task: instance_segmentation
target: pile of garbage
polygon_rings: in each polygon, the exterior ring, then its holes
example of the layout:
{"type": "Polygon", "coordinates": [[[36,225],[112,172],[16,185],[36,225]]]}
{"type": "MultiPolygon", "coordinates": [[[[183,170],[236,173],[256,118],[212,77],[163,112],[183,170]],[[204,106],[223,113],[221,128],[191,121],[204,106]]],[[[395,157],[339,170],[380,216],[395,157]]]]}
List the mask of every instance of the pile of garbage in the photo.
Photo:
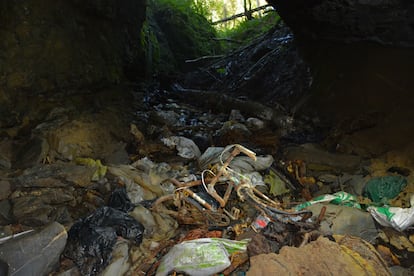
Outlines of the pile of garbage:
{"type": "Polygon", "coordinates": [[[184,137],[172,136],[161,140],[164,144],[175,149],[180,157],[190,160],[185,167],[174,168],[166,163],[155,163],[147,158],[143,158],[130,165],[105,166],[86,160],[81,160],[84,164],[93,166],[104,174],[94,179],[110,174],[120,182],[120,188],[114,190],[106,206],[99,208],[92,214],[79,220],[71,226],[68,232],[58,223],[52,223],[40,232],[32,231],[0,241],[0,258],[5,262],[4,269],[11,275],[21,275],[29,270],[38,274],[50,272],[57,261],[56,256],[62,255],[60,273],[73,273],[78,270],[82,275],[120,275],[127,272],[136,274],[157,275],[170,275],[173,271],[193,275],[211,275],[220,272],[227,275],[239,270],[251,275],[275,273],[300,273],[305,270],[313,274],[327,273],[336,274],[346,272],[360,275],[392,275],[388,266],[399,264],[398,258],[387,248],[373,241],[381,234],[378,224],[395,229],[391,236],[404,231],[414,224],[413,208],[388,207],[388,201],[396,197],[407,185],[406,177],[398,175],[371,178],[365,185],[363,190],[364,198],[355,196],[344,191],[316,196],[299,204],[291,203],[295,191],[305,195],[311,195],[312,184],[317,186],[315,177],[307,175],[304,162],[297,160],[276,166],[272,155],[257,156],[255,152],[239,144],[207,148],[203,154],[192,140],[184,137]],[[42,254],[37,251],[38,245],[42,248],[42,254]],[[53,258],[48,257],[53,252],[53,258]]]}
{"type": "Polygon", "coordinates": [[[169,275],[180,273],[187,275],[235,275],[245,273],[249,275],[310,274],[390,275],[399,271],[410,272],[410,261],[414,253],[414,182],[410,170],[389,158],[389,163],[377,160],[370,163],[356,155],[328,151],[315,142],[316,136],[312,134],[309,120],[288,117],[280,110],[266,109],[257,103],[222,97],[223,102],[231,102],[242,110],[231,109],[229,115],[202,111],[166,98],[164,103],[153,106],[152,110],[139,113],[141,123],[131,123],[129,127],[132,142],[129,156],[117,147],[116,156],[121,158],[101,159],[75,156],[77,151],[71,151],[71,160],[45,160],[33,167],[11,173],[1,182],[10,186],[0,200],[0,260],[0,274],[10,275],[169,275]],[[246,120],[241,113],[251,116],[246,120]],[[126,155],[131,162],[124,162],[126,155]],[[122,160],[117,163],[106,160],[122,160]]]}

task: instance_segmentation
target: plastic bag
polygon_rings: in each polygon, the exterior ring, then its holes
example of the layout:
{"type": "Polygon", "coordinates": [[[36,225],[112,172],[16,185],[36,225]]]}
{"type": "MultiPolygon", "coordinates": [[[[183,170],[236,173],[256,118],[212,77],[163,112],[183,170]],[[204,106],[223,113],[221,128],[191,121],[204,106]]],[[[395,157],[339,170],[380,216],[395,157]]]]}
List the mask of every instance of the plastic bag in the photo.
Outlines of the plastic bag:
{"type": "Polygon", "coordinates": [[[77,164],[82,165],[88,166],[96,169],[93,175],[91,180],[93,181],[97,181],[103,178],[106,174],[107,170],[107,166],[103,165],[100,160],[95,160],[91,158],[80,158],[80,157],[75,160],[77,164]]]}
{"type": "Polygon", "coordinates": [[[309,201],[303,203],[296,206],[295,209],[297,211],[301,210],[307,207],[316,203],[327,202],[329,202],[333,204],[346,206],[361,209],[360,205],[357,201],[357,197],[351,194],[341,191],[331,195],[329,194],[316,197],[313,199],[309,201]]]}
{"type": "Polygon", "coordinates": [[[364,195],[371,199],[374,203],[387,203],[388,200],[396,197],[407,184],[407,180],[403,177],[399,176],[390,175],[388,176],[378,177],[370,179],[364,188],[364,195]]]}
{"type": "MultiPolygon", "coordinates": [[[[230,167],[234,170],[239,172],[248,173],[257,171],[261,171],[267,169],[271,166],[275,159],[270,155],[266,155],[264,156],[257,156],[255,161],[249,157],[245,156],[236,156],[231,163],[230,167]]],[[[221,147],[209,147],[198,159],[200,169],[206,169],[212,164],[220,163],[221,161],[225,161],[230,155],[229,151],[222,153],[225,148],[221,147]]]]}
{"type": "Polygon", "coordinates": [[[112,250],[117,240],[118,235],[126,239],[133,240],[137,244],[141,243],[144,230],[143,226],[129,215],[121,211],[108,207],[103,207],[98,209],[88,217],[77,222],[72,226],[68,233],[68,241],[64,252],[65,256],[74,260],[83,275],[96,275],[107,266],[111,257],[112,250]]]}
{"type": "Polygon", "coordinates": [[[133,210],[135,206],[131,201],[129,198],[125,188],[121,187],[114,190],[112,193],[108,203],[108,206],[121,211],[125,212],[129,212],[133,210]]]}
{"type": "Polygon", "coordinates": [[[367,208],[367,209],[378,223],[384,226],[388,227],[392,227],[398,231],[404,231],[409,227],[414,224],[414,196],[412,196],[410,200],[411,208],[389,207],[379,207],[371,206],[367,208]]]}
{"type": "Polygon", "coordinates": [[[178,155],[184,158],[189,159],[196,159],[200,157],[201,153],[198,147],[192,140],[185,137],[177,136],[172,136],[170,137],[161,139],[162,142],[167,146],[172,148],[175,147],[178,152],[178,155]]]}
{"type": "Polygon", "coordinates": [[[199,276],[210,275],[217,273],[227,268],[231,263],[229,255],[239,251],[246,251],[248,239],[239,241],[216,238],[202,238],[183,242],[174,246],[162,259],[157,271],[156,276],[164,276],[173,270],[186,273],[190,275],[195,275],[199,276]]]}

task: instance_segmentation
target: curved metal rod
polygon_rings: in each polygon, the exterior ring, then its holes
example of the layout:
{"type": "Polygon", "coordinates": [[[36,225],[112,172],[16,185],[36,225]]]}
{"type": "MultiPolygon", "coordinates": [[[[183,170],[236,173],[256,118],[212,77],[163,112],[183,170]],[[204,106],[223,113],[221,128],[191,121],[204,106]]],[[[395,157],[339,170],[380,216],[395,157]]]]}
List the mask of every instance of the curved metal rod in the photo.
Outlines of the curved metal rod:
{"type": "Polygon", "coordinates": [[[256,160],[256,154],[252,151],[239,144],[235,144],[229,146],[224,149],[220,156],[220,161],[222,162],[222,166],[220,168],[218,172],[212,179],[210,183],[207,187],[208,188],[207,192],[214,198],[218,201],[221,207],[225,206],[227,201],[219,195],[216,191],[214,187],[220,177],[227,172],[227,169],[229,165],[234,158],[235,157],[241,153],[245,154],[254,160],[256,160]],[[230,155],[224,163],[222,161],[222,155],[231,148],[234,147],[233,151],[230,154],[230,155]]]}

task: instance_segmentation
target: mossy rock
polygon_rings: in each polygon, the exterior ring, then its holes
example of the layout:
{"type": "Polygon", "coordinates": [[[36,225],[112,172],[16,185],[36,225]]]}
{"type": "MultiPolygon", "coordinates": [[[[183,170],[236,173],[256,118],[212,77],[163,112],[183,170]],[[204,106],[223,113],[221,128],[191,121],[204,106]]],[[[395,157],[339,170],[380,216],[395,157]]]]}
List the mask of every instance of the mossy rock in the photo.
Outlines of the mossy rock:
{"type": "Polygon", "coordinates": [[[166,72],[171,71],[171,64],[179,70],[182,71],[186,70],[186,64],[184,60],[196,58],[201,56],[214,54],[220,52],[220,44],[212,39],[216,36],[216,31],[204,17],[196,13],[191,8],[185,9],[172,2],[166,1],[158,1],[150,3],[150,8],[148,12],[149,16],[149,25],[152,29],[159,43],[159,54],[160,58],[159,65],[159,69],[166,72]]]}

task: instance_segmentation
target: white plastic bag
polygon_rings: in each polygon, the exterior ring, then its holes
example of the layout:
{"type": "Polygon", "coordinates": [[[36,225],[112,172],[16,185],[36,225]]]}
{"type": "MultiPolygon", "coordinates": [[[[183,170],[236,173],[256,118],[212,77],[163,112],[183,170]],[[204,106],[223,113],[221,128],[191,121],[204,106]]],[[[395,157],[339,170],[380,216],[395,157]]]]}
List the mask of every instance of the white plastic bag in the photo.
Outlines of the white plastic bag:
{"type": "Polygon", "coordinates": [[[248,240],[239,241],[216,238],[204,238],[194,240],[186,241],[176,245],[163,257],[157,271],[156,276],[164,276],[173,270],[186,273],[190,275],[199,276],[205,276],[214,274],[222,271],[232,264],[229,259],[229,255],[237,251],[245,251],[248,240]]]}
{"type": "Polygon", "coordinates": [[[378,223],[384,226],[392,227],[398,231],[403,231],[412,225],[414,225],[414,194],[410,199],[411,208],[388,207],[384,206],[385,207],[379,207],[371,206],[367,208],[367,209],[378,223]]]}
{"type": "Polygon", "coordinates": [[[161,140],[166,146],[171,148],[175,147],[178,152],[178,155],[184,158],[189,159],[196,159],[200,157],[201,153],[198,147],[192,140],[185,137],[177,136],[173,136],[166,138],[162,138],[161,140]]]}

